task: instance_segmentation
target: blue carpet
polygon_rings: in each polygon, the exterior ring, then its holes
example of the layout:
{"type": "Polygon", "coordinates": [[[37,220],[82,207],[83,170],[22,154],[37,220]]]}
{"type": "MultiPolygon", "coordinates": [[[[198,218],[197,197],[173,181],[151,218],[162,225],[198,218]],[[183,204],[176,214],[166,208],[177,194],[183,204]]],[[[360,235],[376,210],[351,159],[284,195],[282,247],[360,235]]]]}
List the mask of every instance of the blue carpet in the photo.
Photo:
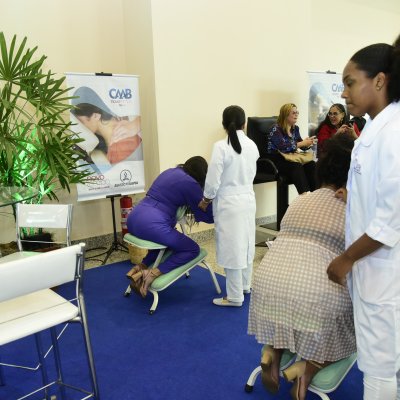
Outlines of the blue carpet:
{"type": "MultiPolygon", "coordinates": [[[[258,378],[251,394],[244,393],[244,386],[251,372],[259,363],[261,345],[246,334],[249,297],[248,295],[242,308],[215,307],[211,302],[216,293],[208,272],[201,268],[194,268],[189,279],[183,278],[161,293],[158,308],[152,317],[148,313],[152,300],[151,294],[144,300],[133,294],[126,299],[123,294],[128,282],[124,275],[130,268],[129,262],[122,262],[85,271],[85,293],[94,355],[102,400],[161,400],[165,399],[194,400],[232,400],[289,399],[290,385],[281,380],[280,394],[273,396],[266,392],[258,378]]],[[[65,375],[70,384],[88,383],[80,328],[76,325],[70,325],[60,340],[65,375]]],[[[0,400],[13,400],[40,382],[39,373],[4,368],[7,385],[0,388],[0,400]]],[[[3,362],[16,362],[33,365],[35,357],[32,337],[1,347],[0,352],[3,362]]],[[[343,383],[329,398],[336,400],[362,400],[362,378],[358,368],[354,367],[343,383]]],[[[72,297],[74,289],[69,285],[60,289],[60,293],[72,297]]],[[[224,277],[218,276],[221,288],[225,287],[224,277]]],[[[309,393],[308,400],[320,399],[316,395],[309,393]]],[[[67,399],[80,398],[71,392],[67,399]]]]}

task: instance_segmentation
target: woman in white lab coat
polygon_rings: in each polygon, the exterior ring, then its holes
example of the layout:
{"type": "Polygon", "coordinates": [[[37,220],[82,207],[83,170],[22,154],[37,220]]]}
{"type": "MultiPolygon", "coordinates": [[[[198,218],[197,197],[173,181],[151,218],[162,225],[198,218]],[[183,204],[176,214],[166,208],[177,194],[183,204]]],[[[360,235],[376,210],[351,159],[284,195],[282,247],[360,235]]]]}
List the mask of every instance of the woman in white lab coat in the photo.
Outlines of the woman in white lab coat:
{"type": "Polygon", "coordinates": [[[216,236],[217,263],[225,269],[227,297],[213,299],[213,304],[220,306],[241,306],[244,299],[244,293],[250,293],[252,270],[255,247],[255,219],[256,205],[253,182],[256,172],[256,164],[259,154],[256,144],[246,136],[243,130],[245,125],[245,114],[242,108],[238,106],[229,106],[224,110],[222,124],[229,138],[215,142],[206,179],[203,198],[198,207],[205,209],[212,202],[216,236]]]}
{"type": "Polygon", "coordinates": [[[336,283],[345,284],[346,275],[354,306],[354,314],[359,367],[364,374],[364,400],[378,399],[385,400],[400,399],[400,180],[400,35],[393,46],[381,43],[366,47],[356,52],[347,64],[343,72],[344,91],[342,95],[351,114],[357,116],[367,113],[370,117],[360,137],[355,143],[347,184],[348,196],[346,215],[346,251],[331,262],[328,268],[328,277],[336,283]]]}

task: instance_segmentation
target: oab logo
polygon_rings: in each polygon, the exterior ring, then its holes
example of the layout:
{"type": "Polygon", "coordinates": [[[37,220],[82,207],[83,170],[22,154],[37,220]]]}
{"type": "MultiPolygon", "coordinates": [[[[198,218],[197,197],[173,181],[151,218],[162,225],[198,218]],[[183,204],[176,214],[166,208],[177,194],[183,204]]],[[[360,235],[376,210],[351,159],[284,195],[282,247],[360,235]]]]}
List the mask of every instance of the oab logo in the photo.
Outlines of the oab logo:
{"type": "Polygon", "coordinates": [[[109,90],[109,95],[111,99],[121,99],[119,100],[127,99],[131,99],[132,97],[132,90],[129,88],[123,89],[119,89],[113,88],[109,90]]]}

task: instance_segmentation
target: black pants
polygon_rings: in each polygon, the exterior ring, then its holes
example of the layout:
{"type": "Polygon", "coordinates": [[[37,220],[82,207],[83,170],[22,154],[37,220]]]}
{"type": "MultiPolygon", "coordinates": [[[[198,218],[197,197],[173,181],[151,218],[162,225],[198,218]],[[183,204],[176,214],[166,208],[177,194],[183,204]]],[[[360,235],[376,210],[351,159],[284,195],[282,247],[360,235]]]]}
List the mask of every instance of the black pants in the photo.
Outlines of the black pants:
{"type": "Polygon", "coordinates": [[[314,161],[304,164],[288,161],[284,159],[284,157],[279,154],[269,154],[268,156],[275,164],[279,172],[283,177],[287,178],[289,182],[294,184],[299,194],[310,191],[314,191],[316,187],[315,168],[315,163],[314,161]]]}

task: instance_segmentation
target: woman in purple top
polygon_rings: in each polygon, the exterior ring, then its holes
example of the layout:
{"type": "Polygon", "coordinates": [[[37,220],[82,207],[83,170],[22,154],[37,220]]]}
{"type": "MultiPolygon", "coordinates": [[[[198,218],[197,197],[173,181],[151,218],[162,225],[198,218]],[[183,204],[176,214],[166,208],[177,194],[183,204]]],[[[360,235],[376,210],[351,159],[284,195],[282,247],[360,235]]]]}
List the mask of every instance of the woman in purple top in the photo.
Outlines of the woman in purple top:
{"type": "Polygon", "coordinates": [[[155,260],[158,254],[158,250],[150,250],[141,263],[132,268],[127,275],[131,281],[131,288],[145,297],[148,289],[155,278],[185,264],[196,257],[200,251],[198,244],[187,236],[175,229],[176,221],[176,213],[179,207],[188,206],[194,215],[196,222],[202,221],[208,223],[213,223],[212,207],[204,212],[198,206],[203,196],[203,190],[208,167],[206,160],[202,157],[195,156],[174,168],[169,169],[161,173],[152,184],[145,197],[138,205],[133,208],[127,219],[127,226],[129,233],[146,240],[165,245],[173,253],[156,268],[148,268],[155,260]]]}
{"type": "Polygon", "coordinates": [[[292,103],[288,103],[281,107],[279,116],[277,122],[268,133],[268,148],[269,158],[275,163],[280,174],[288,178],[290,182],[294,184],[299,194],[315,190],[315,161],[304,164],[288,161],[278,152],[287,153],[291,153],[296,152],[298,148],[309,147],[313,144],[314,137],[308,137],[303,140],[300,135],[299,128],[296,124],[299,112],[298,114],[296,105],[292,103]]]}

